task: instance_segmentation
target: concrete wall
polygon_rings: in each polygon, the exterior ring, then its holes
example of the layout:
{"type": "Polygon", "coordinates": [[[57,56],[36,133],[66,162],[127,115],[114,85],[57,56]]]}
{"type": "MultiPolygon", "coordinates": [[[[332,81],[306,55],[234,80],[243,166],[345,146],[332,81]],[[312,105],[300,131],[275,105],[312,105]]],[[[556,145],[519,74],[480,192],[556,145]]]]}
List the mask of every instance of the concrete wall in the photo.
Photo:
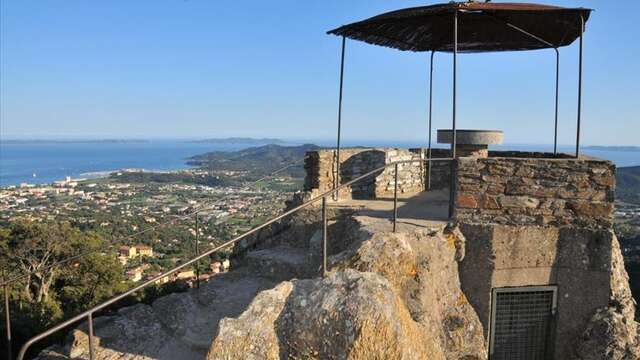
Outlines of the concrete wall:
{"type": "Polygon", "coordinates": [[[549,225],[612,226],[615,178],[615,168],[612,162],[592,159],[542,159],[507,157],[490,157],[488,158],[459,158],[457,162],[456,217],[458,221],[473,223],[494,223],[518,225],[549,225]]]}
{"type": "Polygon", "coordinates": [[[478,313],[485,330],[485,335],[488,341],[490,317],[491,292],[493,288],[515,286],[558,285],[557,321],[555,351],[556,359],[573,359],[572,352],[579,337],[585,329],[590,318],[598,309],[608,305],[610,296],[611,262],[611,250],[612,232],[605,229],[590,229],[571,227],[539,226],[515,226],[491,224],[461,224],[461,230],[466,238],[466,256],[460,264],[460,275],[462,288],[469,301],[478,313]]]}

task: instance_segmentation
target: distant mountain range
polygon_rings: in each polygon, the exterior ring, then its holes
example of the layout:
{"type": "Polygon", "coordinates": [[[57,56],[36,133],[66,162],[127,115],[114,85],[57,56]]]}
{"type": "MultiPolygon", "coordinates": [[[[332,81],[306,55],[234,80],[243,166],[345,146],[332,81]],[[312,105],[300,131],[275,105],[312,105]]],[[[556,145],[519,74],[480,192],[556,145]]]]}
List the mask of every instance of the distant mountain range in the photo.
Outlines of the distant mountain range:
{"type": "Polygon", "coordinates": [[[640,146],[586,146],[582,148],[584,149],[582,150],[590,150],[611,151],[620,151],[625,152],[629,151],[631,152],[640,151],[640,146]]]}
{"type": "Polygon", "coordinates": [[[224,151],[214,151],[191,157],[187,160],[188,165],[219,170],[248,171],[254,177],[264,176],[291,164],[283,173],[291,176],[300,178],[304,177],[303,160],[306,152],[312,150],[319,149],[319,146],[312,144],[307,144],[296,146],[285,146],[274,144],[263,145],[263,146],[247,148],[242,150],[230,152],[224,151]]]}
{"type": "Polygon", "coordinates": [[[148,143],[150,140],[138,139],[9,139],[0,141],[5,144],[87,144],[91,143],[106,144],[118,144],[141,143],[148,143]]]}
{"type": "Polygon", "coordinates": [[[190,141],[196,143],[221,144],[243,144],[256,145],[279,144],[283,144],[287,142],[279,139],[271,138],[259,138],[237,137],[230,137],[228,138],[215,138],[198,140],[190,141]]]}

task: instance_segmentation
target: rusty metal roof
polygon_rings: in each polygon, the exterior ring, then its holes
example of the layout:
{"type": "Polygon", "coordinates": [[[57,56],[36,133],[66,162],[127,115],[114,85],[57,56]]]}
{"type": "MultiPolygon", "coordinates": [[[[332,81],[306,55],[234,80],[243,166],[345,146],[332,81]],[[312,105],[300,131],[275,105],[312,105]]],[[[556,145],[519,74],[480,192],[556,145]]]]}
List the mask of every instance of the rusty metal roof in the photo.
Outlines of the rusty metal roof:
{"type": "Polygon", "coordinates": [[[581,8],[568,8],[538,4],[516,3],[502,3],[453,2],[442,4],[402,9],[382,14],[329,31],[328,33],[366,42],[371,44],[412,51],[453,51],[454,28],[453,24],[454,12],[458,11],[458,52],[469,52],[515,51],[562,47],[570,44],[580,36],[581,16],[585,24],[589,17],[591,9],[581,8]],[[535,37],[529,36],[515,29],[521,29],[535,37]]]}

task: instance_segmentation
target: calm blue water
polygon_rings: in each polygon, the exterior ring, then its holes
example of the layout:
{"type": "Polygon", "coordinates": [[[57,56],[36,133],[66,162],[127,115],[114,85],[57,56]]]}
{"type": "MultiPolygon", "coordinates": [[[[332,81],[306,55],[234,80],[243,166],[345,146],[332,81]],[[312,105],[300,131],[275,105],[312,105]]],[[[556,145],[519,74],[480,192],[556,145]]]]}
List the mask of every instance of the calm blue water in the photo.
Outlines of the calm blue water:
{"type": "Polygon", "coordinates": [[[174,170],[188,167],[185,163],[185,159],[191,156],[214,150],[230,151],[248,147],[248,145],[237,144],[227,145],[207,144],[165,140],[137,143],[50,143],[0,144],[0,186],[16,185],[23,182],[39,184],[61,180],[68,176],[75,178],[97,176],[91,173],[110,171],[126,168],[141,168],[149,170],[174,170]]]}
{"type": "MultiPolygon", "coordinates": [[[[34,183],[49,183],[70,176],[74,178],[97,175],[92,173],[106,172],[126,168],[141,168],[149,170],[172,170],[186,168],[185,159],[191,156],[214,150],[227,151],[237,150],[251,146],[244,144],[204,144],[173,140],[161,140],[139,143],[45,143],[5,144],[0,142],[0,186],[16,185],[23,182],[34,183]]],[[[614,161],[618,166],[627,166],[640,165],[640,151],[631,152],[584,150],[585,154],[614,161]]],[[[502,145],[494,149],[502,149],[536,151],[550,151],[552,147],[541,145],[502,145]]],[[[345,146],[356,145],[413,147],[424,146],[424,144],[375,141],[369,144],[352,144],[346,143],[345,146]]],[[[560,151],[572,152],[574,148],[561,146],[560,151]]],[[[323,145],[332,146],[332,144],[319,142],[323,145]]]]}

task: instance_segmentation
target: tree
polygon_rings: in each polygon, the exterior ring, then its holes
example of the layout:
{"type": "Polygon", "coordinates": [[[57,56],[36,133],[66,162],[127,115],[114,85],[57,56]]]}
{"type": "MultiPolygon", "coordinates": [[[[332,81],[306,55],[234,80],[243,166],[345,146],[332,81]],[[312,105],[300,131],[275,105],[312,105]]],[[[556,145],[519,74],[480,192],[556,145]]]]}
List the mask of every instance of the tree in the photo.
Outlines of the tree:
{"type": "Polygon", "coordinates": [[[10,224],[8,232],[3,231],[8,250],[5,256],[5,260],[8,264],[9,268],[13,268],[26,275],[21,294],[28,302],[42,302],[49,299],[49,289],[59,273],[61,265],[55,265],[69,254],[71,249],[70,244],[77,241],[81,234],[78,230],[72,229],[68,223],[56,223],[50,224],[19,221],[10,224]]]}
{"type": "Polygon", "coordinates": [[[97,304],[104,300],[117,294],[125,291],[127,287],[121,266],[114,256],[110,256],[102,253],[93,253],[81,259],[63,272],[60,277],[59,281],[59,297],[65,313],[77,313],[97,304]]]}
{"type": "Polygon", "coordinates": [[[10,286],[11,309],[20,309],[12,312],[12,326],[17,344],[53,325],[61,320],[72,316],[126,289],[122,268],[114,255],[105,250],[105,242],[100,236],[90,232],[82,232],[65,222],[39,222],[15,221],[0,230],[0,264],[15,272],[13,276],[24,273],[25,277],[10,286]],[[60,261],[78,255],[83,255],[76,259],[62,263],[60,261]]]}

